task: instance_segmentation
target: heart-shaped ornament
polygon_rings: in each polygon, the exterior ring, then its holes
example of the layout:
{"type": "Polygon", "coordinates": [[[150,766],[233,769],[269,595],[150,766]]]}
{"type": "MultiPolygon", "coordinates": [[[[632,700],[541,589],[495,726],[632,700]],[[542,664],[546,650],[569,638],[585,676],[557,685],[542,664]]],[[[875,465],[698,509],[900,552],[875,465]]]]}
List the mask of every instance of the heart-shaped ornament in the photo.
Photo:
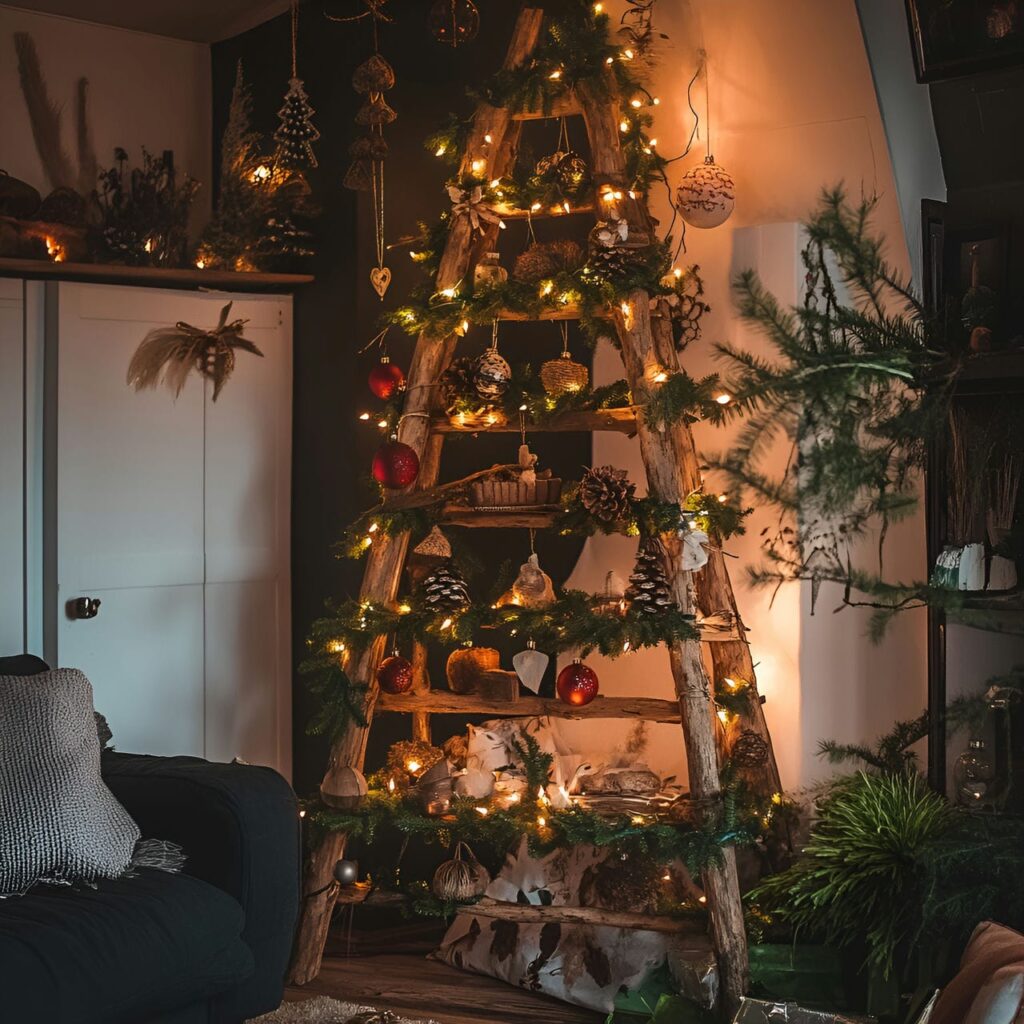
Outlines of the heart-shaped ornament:
{"type": "Polygon", "coordinates": [[[534,694],[538,694],[549,660],[549,656],[537,650],[534,641],[530,640],[526,650],[520,652],[513,656],[512,660],[514,668],[521,682],[534,694]]]}
{"type": "Polygon", "coordinates": [[[382,300],[391,282],[392,275],[389,268],[382,266],[371,269],[370,274],[370,280],[374,289],[382,300]]]}

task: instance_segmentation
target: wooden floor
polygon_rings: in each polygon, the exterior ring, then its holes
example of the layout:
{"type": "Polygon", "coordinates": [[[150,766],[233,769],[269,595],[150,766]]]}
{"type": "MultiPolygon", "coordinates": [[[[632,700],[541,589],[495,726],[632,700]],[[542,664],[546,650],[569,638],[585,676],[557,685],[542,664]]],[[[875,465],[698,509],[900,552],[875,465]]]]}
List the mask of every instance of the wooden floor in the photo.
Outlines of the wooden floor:
{"type": "Polygon", "coordinates": [[[560,1001],[529,993],[493,979],[457,970],[442,963],[425,959],[424,951],[394,953],[355,953],[349,956],[331,955],[325,958],[319,978],[300,989],[293,988],[286,994],[289,1001],[323,995],[394,1011],[410,1017],[432,1018],[444,1024],[600,1024],[604,1015],[571,1006],[560,1001]]]}

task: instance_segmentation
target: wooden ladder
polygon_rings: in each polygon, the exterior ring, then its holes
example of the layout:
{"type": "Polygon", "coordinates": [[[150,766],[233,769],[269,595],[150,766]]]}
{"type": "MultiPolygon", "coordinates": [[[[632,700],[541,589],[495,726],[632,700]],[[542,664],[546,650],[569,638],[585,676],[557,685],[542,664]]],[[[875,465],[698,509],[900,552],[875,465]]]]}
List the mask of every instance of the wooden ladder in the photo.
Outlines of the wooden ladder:
{"type": "MultiPolygon", "coordinates": [[[[599,698],[583,709],[540,698],[524,698],[512,703],[489,702],[477,696],[430,692],[424,645],[413,645],[414,692],[396,698],[381,694],[374,678],[387,638],[379,636],[361,650],[350,650],[347,665],[354,686],[366,686],[365,719],[370,724],[375,710],[412,712],[413,738],[429,740],[430,713],[483,713],[509,716],[618,717],[681,723],[686,751],[691,799],[710,816],[720,809],[719,740],[728,745],[715,720],[712,688],[699,640],[670,644],[669,658],[677,696],[676,702],[649,698],[599,698]]],[[[651,310],[648,292],[636,289],[613,314],[635,410],[570,413],[535,430],[612,430],[638,434],[651,497],[680,504],[702,484],[691,428],[685,420],[659,431],[647,425],[642,408],[658,374],[678,372],[679,365],[669,317],[651,310]]],[[[480,160],[485,162],[484,178],[500,178],[512,171],[523,121],[546,116],[582,115],[589,136],[595,199],[576,213],[602,209],[608,191],[623,195],[615,201],[618,217],[627,219],[631,233],[654,236],[652,220],[642,197],[629,195],[620,141],[618,93],[610,71],[601,88],[585,80],[550,111],[519,114],[480,103],[462,157],[461,173],[481,177],[480,160]]],[[[722,553],[715,546],[698,577],[680,568],[681,542],[674,532],[663,536],[673,594],[681,609],[707,616],[731,613],[735,629],[724,639],[704,645],[714,678],[744,680],[753,695],[741,724],[767,741],[769,756],[757,789],[768,795],[780,790],[778,774],[756,686],[753,664],[722,553]]],[[[420,455],[421,469],[413,490],[426,490],[437,484],[443,438],[460,428],[434,413],[435,385],[453,360],[459,336],[435,337],[424,331],[414,348],[398,436],[420,455]]],[[[720,862],[705,871],[703,879],[725,1011],[732,1014],[746,989],[748,968],[744,926],[734,849],[725,847],[720,862]]],[[[304,905],[289,981],[303,985],[318,974],[337,893],[332,870],[345,851],[345,834],[329,833],[312,852],[304,881],[304,905]]],[[[495,250],[499,226],[485,223],[475,233],[467,217],[456,217],[451,224],[436,280],[437,292],[458,287],[484,253],[495,250]]],[[[380,605],[395,602],[409,541],[408,534],[377,537],[369,550],[360,599],[380,605]]],[[[541,38],[543,10],[527,6],[520,11],[504,64],[507,69],[523,65],[541,38]]],[[[363,767],[369,727],[352,723],[330,751],[330,764],[363,767]]],[[[523,509],[521,526],[546,525],[543,515],[523,509]]],[[[459,526],[486,525],[464,511],[459,526]]],[[[494,430],[517,429],[501,423],[494,430]]]]}

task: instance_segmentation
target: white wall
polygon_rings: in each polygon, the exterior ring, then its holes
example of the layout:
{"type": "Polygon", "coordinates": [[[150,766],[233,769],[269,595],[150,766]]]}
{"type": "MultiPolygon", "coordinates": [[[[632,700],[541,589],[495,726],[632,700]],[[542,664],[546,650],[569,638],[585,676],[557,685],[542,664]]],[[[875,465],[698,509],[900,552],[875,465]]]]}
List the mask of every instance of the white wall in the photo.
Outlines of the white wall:
{"type": "MultiPolygon", "coordinates": [[[[888,148],[854,0],[792,0],[770,5],[760,0],[695,0],[659,6],[657,27],[671,36],[653,72],[653,93],[660,98],[654,133],[663,154],[681,153],[692,126],[685,90],[702,48],[707,51],[710,71],[710,112],[714,156],[736,178],[736,212],[725,225],[707,232],[689,228],[684,263],[699,263],[713,311],[705,320],[703,340],[683,355],[683,366],[695,377],[719,368],[709,352],[715,340],[730,340],[764,352],[765,342],[735,317],[729,283],[736,272],[752,265],[781,298],[796,301],[802,276],[798,223],[813,209],[822,188],[844,181],[851,198],[878,193],[877,227],[888,239],[888,256],[903,272],[909,272],[909,257],[888,148]]],[[[823,588],[816,615],[810,616],[810,593],[798,585],[782,589],[771,606],[769,594],[746,585],[743,567],[760,561],[760,530],[776,521],[772,513],[758,509],[749,521],[747,535],[728,541],[729,563],[746,623],[784,784],[791,790],[829,771],[813,755],[821,737],[858,741],[885,732],[895,718],[915,714],[925,705],[925,621],[920,612],[899,621],[881,646],[872,646],[864,635],[867,615],[850,609],[833,616],[839,597],[823,588]]],[[[674,689],[663,650],[607,661],[592,657],[606,695],[644,693],[671,698],[674,689]]],[[[590,539],[569,585],[598,591],[608,567],[629,574],[636,544],[623,537],[590,539]]],[[[920,578],[924,571],[924,537],[920,519],[892,531],[889,571],[898,576],[920,578]]],[[[645,479],[637,444],[618,435],[600,434],[594,440],[594,464],[611,463],[628,469],[633,480],[645,479]]],[[[651,763],[662,770],[682,767],[678,728],[652,726],[651,763]]],[[[609,349],[597,354],[594,379],[599,384],[623,375],[619,357],[609,349]]],[[[708,452],[727,447],[728,432],[697,427],[697,444],[708,452]]],[[[703,160],[704,146],[698,143],[686,159],[672,165],[672,180],[703,160]]],[[[654,194],[654,212],[666,228],[672,214],[663,189],[654,194]]],[[[610,747],[626,735],[609,722],[601,737],[610,747]]],[[[703,120],[705,87],[699,82],[693,97],[703,120]]],[[[776,468],[781,468],[786,452],[776,452],[776,468]]]]}
{"type": "Polygon", "coordinates": [[[211,108],[210,51],[207,45],[119,29],[0,5],[0,94],[5,102],[0,137],[0,167],[37,187],[44,194],[50,190],[32,138],[31,126],[19,84],[13,34],[26,31],[33,36],[51,99],[63,109],[63,137],[68,154],[74,154],[74,105],[78,78],[85,76],[89,83],[89,123],[100,168],[112,165],[114,147],[123,146],[134,163],[141,160],[141,146],[156,154],[172,148],[179,173],[189,173],[204,184],[196,202],[195,223],[202,224],[210,207],[211,155],[211,108]]]}

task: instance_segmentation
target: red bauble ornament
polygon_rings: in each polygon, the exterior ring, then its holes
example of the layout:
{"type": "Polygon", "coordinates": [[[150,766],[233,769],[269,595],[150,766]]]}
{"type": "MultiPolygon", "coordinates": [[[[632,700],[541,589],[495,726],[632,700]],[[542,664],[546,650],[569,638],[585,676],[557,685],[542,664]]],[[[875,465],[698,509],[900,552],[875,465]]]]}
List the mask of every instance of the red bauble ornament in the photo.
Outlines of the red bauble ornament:
{"type": "Polygon", "coordinates": [[[599,682],[597,674],[589,667],[577,659],[569,665],[562,669],[557,678],[556,685],[556,692],[560,700],[567,704],[579,707],[589,704],[598,694],[599,682]]]}
{"type": "Polygon", "coordinates": [[[401,368],[395,364],[391,363],[388,357],[384,356],[370,372],[368,378],[368,385],[371,392],[378,398],[385,401],[389,399],[397,392],[403,389],[405,384],[405,376],[401,368]]]}
{"type": "Polygon", "coordinates": [[[374,456],[372,466],[372,475],[377,482],[387,488],[402,488],[412,483],[419,474],[419,459],[417,453],[410,446],[393,439],[381,446],[374,456]]]}
{"type": "Polygon", "coordinates": [[[382,691],[389,694],[403,694],[411,689],[413,682],[413,668],[411,662],[396,653],[384,660],[377,669],[376,677],[379,686],[382,691]]]}

